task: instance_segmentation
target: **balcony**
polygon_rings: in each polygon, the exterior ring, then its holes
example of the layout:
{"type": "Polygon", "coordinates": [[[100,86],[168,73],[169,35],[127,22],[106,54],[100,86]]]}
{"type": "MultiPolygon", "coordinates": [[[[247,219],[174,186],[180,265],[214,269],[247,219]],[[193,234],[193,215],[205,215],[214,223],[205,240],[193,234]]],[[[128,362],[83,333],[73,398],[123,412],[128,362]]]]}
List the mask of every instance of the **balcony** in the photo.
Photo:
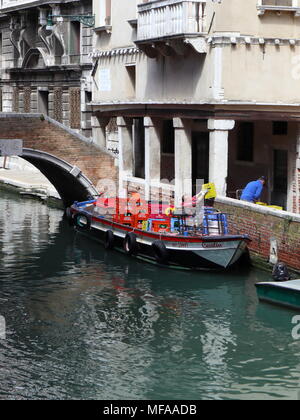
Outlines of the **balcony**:
{"type": "Polygon", "coordinates": [[[282,12],[291,12],[295,14],[295,16],[300,16],[300,1],[298,0],[258,0],[257,11],[258,9],[258,15],[263,15],[268,11],[272,12],[273,11],[278,13],[279,14],[282,12]]]}
{"type": "MultiPolygon", "coordinates": [[[[54,0],[50,2],[45,0],[0,0],[0,11],[3,12],[9,12],[26,8],[34,7],[44,5],[49,5],[49,3],[54,4],[59,4],[64,3],[67,1],[65,0],[54,0]]],[[[80,0],[74,0],[75,2],[80,0]]]]}
{"type": "Polygon", "coordinates": [[[155,49],[166,55],[167,53],[171,54],[172,49],[177,53],[184,49],[184,44],[190,44],[196,49],[201,49],[197,52],[204,52],[205,19],[206,0],[155,0],[145,2],[142,4],[138,5],[137,38],[136,43],[140,49],[148,50],[148,52],[152,49],[152,53],[155,54],[155,49]]]}

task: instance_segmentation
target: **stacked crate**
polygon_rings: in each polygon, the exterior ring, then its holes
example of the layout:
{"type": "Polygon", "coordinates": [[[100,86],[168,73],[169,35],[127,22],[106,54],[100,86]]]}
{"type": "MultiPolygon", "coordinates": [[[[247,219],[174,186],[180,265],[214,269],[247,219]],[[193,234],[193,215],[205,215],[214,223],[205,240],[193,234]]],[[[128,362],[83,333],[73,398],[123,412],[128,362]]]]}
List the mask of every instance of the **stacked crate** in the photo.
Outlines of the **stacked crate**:
{"type": "Polygon", "coordinates": [[[228,228],[227,215],[223,213],[218,212],[217,213],[215,209],[211,208],[205,208],[205,211],[203,221],[203,233],[206,235],[214,236],[215,235],[221,235],[228,234],[228,228]]]}

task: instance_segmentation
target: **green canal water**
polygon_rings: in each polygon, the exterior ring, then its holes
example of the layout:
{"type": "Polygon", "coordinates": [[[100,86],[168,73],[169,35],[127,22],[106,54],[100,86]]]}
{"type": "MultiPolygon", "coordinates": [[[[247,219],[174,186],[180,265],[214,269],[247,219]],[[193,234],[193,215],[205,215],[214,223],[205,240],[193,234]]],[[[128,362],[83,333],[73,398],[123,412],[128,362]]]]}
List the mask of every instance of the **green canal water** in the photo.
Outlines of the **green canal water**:
{"type": "Polygon", "coordinates": [[[164,269],[140,262],[113,251],[107,252],[98,244],[72,231],[64,220],[61,210],[51,209],[36,201],[21,198],[0,191],[0,314],[6,320],[6,339],[0,339],[0,399],[80,399],[117,400],[122,399],[145,400],[260,399],[297,399],[300,394],[300,341],[292,339],[292,318],[298,313],[258,302],[254,285],[258,281],[269,280],[269,274],[252,269],[247,269],[225,273],[194,273],[164,269]]]}

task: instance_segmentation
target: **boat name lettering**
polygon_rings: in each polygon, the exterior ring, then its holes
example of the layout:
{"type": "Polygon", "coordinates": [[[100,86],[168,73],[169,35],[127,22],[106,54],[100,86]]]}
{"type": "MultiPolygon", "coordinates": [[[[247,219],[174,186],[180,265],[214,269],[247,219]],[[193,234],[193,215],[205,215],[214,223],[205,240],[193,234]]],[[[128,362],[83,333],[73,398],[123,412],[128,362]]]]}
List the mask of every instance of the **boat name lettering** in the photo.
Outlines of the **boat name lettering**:
{"type": "Polygon", "coordinates": [[[174,244],[171,245],[179,248],[188,248],[189,244],[187,243],[181,242],[177,242],[174,244]]]}
{"type": "Polygon", "coordinates": [[[222,243],[214,242],[210,242],[212,243],[203,243],[203,248],[222,248],[222,243]]]}

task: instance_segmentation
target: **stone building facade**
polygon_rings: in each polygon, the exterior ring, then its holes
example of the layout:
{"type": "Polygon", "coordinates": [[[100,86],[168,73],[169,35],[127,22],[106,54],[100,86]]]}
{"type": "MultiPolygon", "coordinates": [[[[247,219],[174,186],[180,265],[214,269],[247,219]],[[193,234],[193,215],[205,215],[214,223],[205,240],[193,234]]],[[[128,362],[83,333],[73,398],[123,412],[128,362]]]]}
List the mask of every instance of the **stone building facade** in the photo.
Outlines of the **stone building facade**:
{"type": "Polygon", "coordinates": [[[65,0],[48,2],[41,0],[37,1],[23,0],[2,0],[0,8],[0,28],[1,108],[3,112],[29,113],[41,112],[90,138],[91,134],[91,116],[88,105],[91,101],[92,83],[91,71],[92,67],[90,55],[92,45],[93,27],[92,0],[74,1],[65,0]],[[82,16],[88,16],[87,20],[82,16]]]}
{"type": "Polygon", "coordinates": [[[160,188],[170,192],[179,203],[183,194],[193,194],[196,190],[196,179],[215,182],[219,196],[235,196],[237,190],[243,188],[245,184],[261,175],[268,176],[268,183],[263,200],[295,212],[300,212],[300,154],[299,106],[300,52],[300,0],[204,0],[94,0],[93,9],[96,16],[96,27],[93,50],[94,73],[92,119],[94,140],[105,145],[105,127],[112,117],[117,120],[120,157],[120,188],[127,190],[132,186],[140,186],[148,199],[160,188]],[[174,184],[167,184],[170,179],[175,179],[174,184]]]}

